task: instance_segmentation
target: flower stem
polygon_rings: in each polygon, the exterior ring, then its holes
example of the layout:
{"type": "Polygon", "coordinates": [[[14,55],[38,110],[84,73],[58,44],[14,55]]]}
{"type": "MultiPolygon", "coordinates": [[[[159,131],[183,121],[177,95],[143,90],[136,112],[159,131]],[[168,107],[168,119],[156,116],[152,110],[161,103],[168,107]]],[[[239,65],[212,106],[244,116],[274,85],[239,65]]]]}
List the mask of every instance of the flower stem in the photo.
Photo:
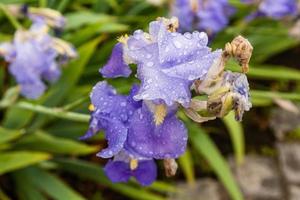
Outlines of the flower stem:
{"type": "Polygon", "coordinates": [[[75,121],[80,122],[89,122],[89,120],[90,116],[86,114],[82,114],[73,112],[68,112],[63,109],[59,108],[51,108],[39,105],[31,104],[33,103],[25,102],[24,101],[16,104],[14,106],[18,108],[23,109],[29,110],[35,112],[44,114],[52,116],[59,118],[75,121]]]}
{"type": "Polygon", "coordinates": [[[3,12],[6,17],[7,17],[10,22],[14,27],[16,29],[20,29],[24,28],[22,26],[13,15],[9,12],[7,7],[4,4],[0,3],[0,8],[3,12]]]}

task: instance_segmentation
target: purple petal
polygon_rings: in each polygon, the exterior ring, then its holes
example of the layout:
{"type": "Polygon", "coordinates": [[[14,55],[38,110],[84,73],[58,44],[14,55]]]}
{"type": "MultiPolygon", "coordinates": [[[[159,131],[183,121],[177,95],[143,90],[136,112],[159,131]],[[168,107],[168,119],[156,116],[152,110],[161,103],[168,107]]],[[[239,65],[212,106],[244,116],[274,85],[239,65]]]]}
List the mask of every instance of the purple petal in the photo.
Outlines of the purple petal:
{"type": "Polygon", "coordinates": [[[140,66],[138,69],[138,76],[141,81],[141,87],[137,95],[134,96],[134,99],[139,100],[157,100],[162,99],[168,106],[172,106],[176,102],[178,102],[184,106],[188,106],[190,101],[190,86],[191,82],[175,77],[171,77],[164,73],[160,70],[156,68],[152,68],[145,66],[140,66]]]}
{"type": "Polygon", "coordinates": [[[103,158],[109,158],[120,152],[123,147],[127,137],[127,132],[128,132],[127,128],[121,121],[103,117],[101,123],[102,126],[105,131],[105,137],[108,142],[108,147],[104,149],[96,155],[103,158]]]}
{"type": "Polygon", "coordinates": [[[187,131],[184,125],[181,121],[177,119],[175,115],[171,115],[167,116],[162,124],[158,126],[155,125],[152,114],[145,105],[136,112],[133,116],[131,120],[128,135],[127,142],[130,148],[134,149],[137,153],[143,156],[158,159],[172,158],[176,158],[182,154],[185,150],[187,142],[187,131]]]}
{"type": "Polygon", "coordinates": [[[121,161],[109,161],[104,168],[104,171],[105,173],[111,181],[115,183],[122,182],[128,182],[129,179],[131,175],[131,171],[129,167],[129,164],[121,161]]]}
{"type": "Polygon", "coordinates": [[[42,75],[44,79],[52,83],[56,81],[57,81],[61,74],[61,72],[60,68],[57,64],[56,62],[52,62],[54,63],[50,64],[50,67],[43,72],[42,75]]]}
{"type": "Polygon", "coordinates": [[[22,82],[18,83],[20,84],[21,92],[22,95],[29,99],[36,99],[41,96],[44,92],[46,88],[43,82],[39,81],[35,81],[37,82],[28,83],[24,83],[22,82]]]}
{"type": "Polygon", "coordinates": [[[275,0],[277,1],[269,0],[265,0],[260,4],[259,8],[260,12],[264,13],[266,16],[271,17],[275,19],[279,19],[286,16],[293,16],[297,14],[297,1],[295,0],[275,0]]]}
{"type": "Polygon", "coordinates": [[[124,62],[123,57],[123,47],[122,43],[117,43],[113,49],[112,52],[111,56],[109,60],[105,66],[100,70],[100,73],[106,78],[127,77],[131,74],[131,71],[128,65],[124,62]]]}
{"type": "MultiPolygon", "coordinates": [[[[100,82],[94,86],[93,90],[90,96],[91,96],[91,100],[92,104],[104,114],[108,114],[111,118],[115,118],[120,120],[125,123],[133,113],[136,109],[136,107],[134,107],[139,105],[139,103],[137,102],[132,102],[132,98],[129,98],[125,96],[116,94],[116,90],[111,86],[106,83],[108,82],[103,81],[101,82],[100,82]]],[[[137,91],[136,87],[134,90],[137,91]]]]}
{"type": "Polygon", "coordinates": [[[133,175],[141,185],[146,186],[150,185],[151,184],[156,180],[157,174],[157,167],[155,162],[153,161],[155,160],[147,160],[145,161],[139,161],[137,169],[133,171],[133,175]]]}
{"type": "Polygon", "coordinates": [[[13,61],[14,57],[15,59],[16,54],[14,46],[10,43],[6,42],[0,44],[0,56],[4,57],[5,61],[9,62],[13,61]]]}
{"type": "Polygon", "coordinates": [[[205,33],[194,32],[193,34],[189,33],[182,34],[178,33],[172,33],[168,31],[165,25],[162,21],[150,22],[149,34],[139,31],[128,39],[128,48],[124,50],[126,55],[138,65],[138,77],[142,82],[140,91],[133,99],[140,100],[162,100],[169,106],[170,106],[177,102],[186,107],[190,102],[190,85],[193,80],[204,78],[208,70],[212,65],[215,59],[221,56],[221,51],[211,52],[210,48],[207,47],[208,39],[205,33]]]}
{"type": "Polygon", "coordinates": [[[179,22],[179,27],[181,31],[191,31],[193,28],[193,24],[196,19],[196,15],[195,14],[192,10],[190,3],[190,0],[175,0],[175,1],[172,6],[171,15],[171,16],[175,16],[178,18],[179,22]]]}

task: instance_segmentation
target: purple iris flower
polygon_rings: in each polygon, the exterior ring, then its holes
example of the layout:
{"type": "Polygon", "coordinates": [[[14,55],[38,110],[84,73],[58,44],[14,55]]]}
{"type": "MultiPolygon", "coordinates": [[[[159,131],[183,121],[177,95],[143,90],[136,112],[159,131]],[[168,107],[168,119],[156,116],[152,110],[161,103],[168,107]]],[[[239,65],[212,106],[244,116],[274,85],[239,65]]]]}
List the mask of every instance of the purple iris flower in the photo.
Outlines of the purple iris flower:
{"type": "Polygon", "coordinates": [[[139,91],[134,97],[135,100],[146,100],[163,101],[167,106],[171,106],[177,103],[179,103],[186,107],[189,105],[191,96],[190,87],[193,81],[197,79],[203,79],[207,73],[208,70],[216,59],[221,56],[221,50],[211,52],[211,48],[207,47],[208,39],[207,35],[204,32],[200,33],[196,31],[192,33],[187,33],[183,34],[175,32],[168,31],[167,27],[162,20],[150,22],[149,33],[146,33],[140,30],[134,32],[134,34],[128,38],[127,42],[123,45],[124,49],[124,56],[123,56],[127,63],[132,63],[137,64],[137,76],[141,81],[141,86],[139,91]]]}
{"type": "Polygon", "coordinates": [[[124,151],[121,151],[120,153],[115,156],[113,160],[107,161],[109,162],[105,165],[104,170],[106,174],[111,181],[115,183],[120,182],[129,182],[127,181],[131,178],[129,177],[135,177],[138,182],[142,185],[145,186],[149,185],[155,181],[157,176],[157,167],[154,160],[152,159],[148,159],[142,158],[138,159],[138,164],[136,168],[135,169],[131,169],[130,164],[130,159],[132,159],[129,154],[124,151]]]}
{"type": "Polygon", "coordinates": [[[187,141],[187,132],[183,123],[176,118],[176,108],[172,108],[168,109],[168,114],[162,124],[156,126],[154,122],[153,113],[146,104],[141,101],[135,101],[133,98],[139,88],[135,85],[128,96],[116,94],[116,90],[105,82],[99,82],[93,89],[91,96],[92,105],[95,107],[91,117],[89,130],[87,132],[81,139],[89,138],[101,130],[104,130],[106,138],[108,142],[108,147],[96,155],[105,158],[109,158],[117,154],[124,148],[132,154],[136,153],[144,157],[158,159],[175,158],[184,153],[187,141]],[[162,145],[158,149],[157,145],[162,145]]]}
{"type": "MultiPolygon", "coordinates": [[[[256,17],[260,16],[264,16],[269,17],[275,19],[280,19],[287,16],[293,16],[297,15],[298,11],[297,6],[297,0],[275,0],[277,1],[271,0],[262,0],[259,5],[258,10],[258,11],[250,15],[248,18],[250,20],[256,17]]],[[[247,0],[241,0],[242,2],[247,3],[255,3],[255,1],[247,0]]]]}
{"type": "Polygon", "coordinates": [[[172,16],[178,17],[180,24],[180,29],[183,31],[189,31],[195,29],[206,31],[210,34],[214,34],[220,31],[226,27],[229,21],[229,17],[236,11],[232,6],[230,6],[227,0],[175,0],[172,9],[172,16]]]}
{"type": "Polygon", "coordinates": [[[9,43],[8,42],[0,44],[0,55],[3,56],[6,61],[10,63],[9,68],[10,73],[14,76],[21,89],[21,94],[30,99],[35,99],[39,97],[44,93],[46,86],[43,80],[45,80],[51,83],[56,81],[59,77],[61,73],[57,59],[60,53],[56,49],[54,40],[48,33],[48,28],[43,21],[40,20],[33,23],[30,30],[17,30],[13,42],[9,43]]]}
{"type": "Polygon", "coordinates": [[[153,159],[161,159],[176,158],[183,154],[186,148],[187,142],[187,131],[184,125],[176,116],[177,106],[167,107],[167,115],[162,123],[158,125],[155,124],[152,109],[155,104],[149,100],[149,102],[137,101],[133,99],[139,89],[135,84],[128,96],[117,94],[115,89],[104,81],[102,81],[95,86],[91,94],[91,100],[93,107],[89,129],[85,135],[80,139],[87,139],[103,129],[105,137],[108,142],[108,147],[96,155],[105,158],[110,158],[115,157],[105,167],[105,171],[108,177],[114,182],[126,182],[132,175],[143,185],[147,185],[153,182],[156,177],[156,166],[153,159]],[[138,161],[137,168],[132,169],[130,166],[130,159],[134,159],[138,161]],[[127,156],[123,157],[125,151],[127,156]]]}

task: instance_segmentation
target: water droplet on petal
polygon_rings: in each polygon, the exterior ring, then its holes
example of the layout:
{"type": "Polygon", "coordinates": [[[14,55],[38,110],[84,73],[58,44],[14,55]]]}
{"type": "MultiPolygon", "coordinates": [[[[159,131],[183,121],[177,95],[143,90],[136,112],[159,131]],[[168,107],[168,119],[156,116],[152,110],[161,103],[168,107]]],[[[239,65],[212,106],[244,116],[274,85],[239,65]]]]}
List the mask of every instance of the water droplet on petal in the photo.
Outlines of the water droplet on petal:
{"type": "Polygon", "coordinates": [[[176,48],[181,48],[182,46],[182,44],[178,41],[174,41],[174,44],[176,48]]]}
{"type": "Polygon", "coordinates": [[[151,67],[155,64],[152,62],[148,62],[147,65],[149,67],[151,67]]]}

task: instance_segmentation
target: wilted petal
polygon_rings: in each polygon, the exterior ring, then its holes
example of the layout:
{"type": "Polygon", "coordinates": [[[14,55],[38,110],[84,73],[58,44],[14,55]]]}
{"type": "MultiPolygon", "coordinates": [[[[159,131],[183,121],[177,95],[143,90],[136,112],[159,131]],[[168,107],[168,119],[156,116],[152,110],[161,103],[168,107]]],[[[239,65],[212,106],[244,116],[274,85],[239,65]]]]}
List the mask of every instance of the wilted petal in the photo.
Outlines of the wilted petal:
{"type": "Polygon", "coordinates": [[[143,156],[148,157],[152,157],[157,159],[172,158],[176,158],[180,156],[185,150],[187,142],[187,133],[186,129],[184,125],[181,121],[177,119],[175,115],[168,115],[162,124],[158,126],[155,125],[152,113],[148,109],[146,106],[144,106],[136,112],[133,116],[131,120],[128,135],[127,142],[130,148],[134,149],[138,153],[143,156]]]}
{"type": "Polygon", "coordinates": [[[100,71],[101,74],[106,78],[127,77],[131,74],[131,71],[128,65],[124,62],[123,57],[123,46],[121,43],[117,43],[113,49],[112,52],[111,56],[109,60],[106,64],[100,71]]]}

